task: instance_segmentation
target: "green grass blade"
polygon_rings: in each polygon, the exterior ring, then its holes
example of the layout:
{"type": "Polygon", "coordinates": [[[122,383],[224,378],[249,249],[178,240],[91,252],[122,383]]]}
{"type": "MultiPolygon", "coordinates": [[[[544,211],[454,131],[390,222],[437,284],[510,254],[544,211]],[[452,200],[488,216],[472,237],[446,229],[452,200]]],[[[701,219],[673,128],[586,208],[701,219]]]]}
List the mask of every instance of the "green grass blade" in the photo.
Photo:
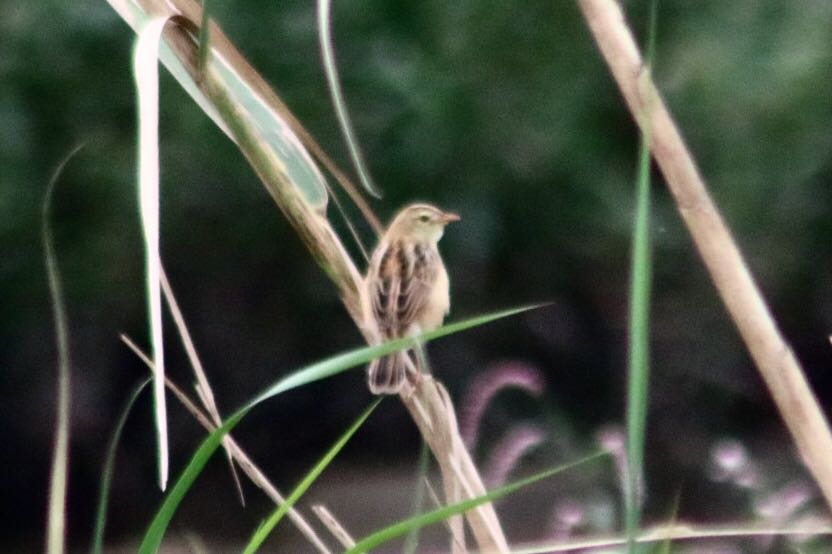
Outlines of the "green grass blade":
{"type": "Polygon", "coordinates": [[[625,490],[626,529],[633,545],[638,530],[641,499],[646,420],[648,403],[649,373],[649,320],[651,283],[650,216],[649,146],[645,142],[650,139],[643,138],[641,148],[636,219],[633,237],[633,254],[631,271],[628,392],[627,407],[627,447],[628,467],[625,490]]]}
{"type": "MultiPolygon", "coordinates": [[[[675,495],[668,526],[669,527],[677,526],[679,506],[681,495],[681,490],[675,495]]],[[[658,554],[672,554],[673,546],[672,540],[668,537],[657,545],[656,552],[658,554]]]]}
{"type": "MultiPolygon", "coordinates": [[[[644,476],[644,453],[648,404],[649,372],[650,299],[652,284],[652,259],[650,235],[651,204],[650,157],[650,133],[648,128],[641,136],[637,180],[636,214],[633,235],[630,299],[627,419],[627,454],[628,460],[625,488],[625,527],[628,540],[628,552],[635,553],[639,548],[636,542],[640,521],[644,476]]],[[[656,30],[656,0],[651,2],[648,43],[648,67],[652,60],[656,30]]]]}
{"type": "Polygon", "coordinates": [[[69,460],[68,456],[70,424],[70,357],[68,324],[60,275],[50,222],[52,198],[55,186],[66,165],[84,145],[80,145],[71,151],[57,167],[48,184],[42,207],[42,239],[49,290],[53,311],[58,358],[57,371],[58,369],[55,434],[50,481],[47,522],[47,532],[46,553],[51,554],[61,554],[65,548],[65,525],[66,497],[69,460]]]}
{"type": "Polygon", "coordinates": [[[373,183],[368,170],[351,121],[342,90],[335,60],[331,28],[331,0],[318,0],[318,21],[319,41],[325,73],[333,104],[340,127],[348,147],[353,164],[365,189],[376,198],[381,198],[381,194],[373,183]]]}
{"type": "Polygon", "coordinates": [[[219,445],[223,438],[246,414],[249,410],[242,410],[233,415],[221,426],[209,435],[199,447],[186,468],[177,480],[173,488],[168,492],[162,505],[153,520],[144,537],[139,549],[139,554],[155,554],[158,550],[167,527],[175,512],[185,495],[219,445]]]}
{"type": "Polygon", "coordinates": [[[185,495],[221,442],[224,435],[231,431],[248,412],[262,402],[289,390],[330,377],[354,367],[362,365],[378,357],[400,350],[411,347],[415,344],[455,333],[533,309],[539,306],[530,306],[501,311],[449,324],[432,331],[413,338],[393,340],[379,345],[360,348],[325,359],[293,373],[273,384],[229,417],[224,424],[211,433],[201,444],[176,482],[165,498],[162,505],[154,517],[145,535],[139,550],[140,554],[152,554],[158,550],[167,527],[185,495]]]}
{"type": "Polygon", "coordinates": [[[650,11],[648,23],[648,32],[646,52],[646,63],[648,67],[652,68],[654,64],[656,46],[658,11],[658,0],[650,0],[650,11]]]}
{"type": "Polygon", "coordinates": [[[244,550],[244,554],[254,554],[271,533],[275,527],[288,512],[306,492],[333,460],[376,408],[383,398],[378,399],[353,423],[330,449],[307,474],[295,488],[286,499],[256,531],[244,550]]]}
{"type": "Polygon", "coordinates": [[[421,342],[425,342],[520,313],[539,307],[535,305],[526,307],[510,309],[449,324],[415,337],[398,339],[375,346],[361,348],[334,356],[295,373],[269,387],[248,405],[255,405],[266,399],[296,387],[307,384],[313,381],[329,377],[350,368],[365,364],[371,360],[391,353],[400,350],[413,347],[421,342]]]}
{"type": "Polygon", "coordinates": [[[209,0],[202,0],[202,14],[200,22],[199,33],[198,58],[198,67],[202,73],[207,66],[210,50],[210,15],[209,15],[211,3],[209,0]]]}
{"type": "Polygon", "coordinates": [[[355,546],[348,550],[345,554],[355,554],[366,553],[383,544],[408,533],[415,528],[419,528],[439,522],[488,502],[492,502],[537,482],[574,467],[599,458],[607,454],[606,452],[599,452],[576,461],[553,468],[495,489],[483,495],[428,512],[402,521],[375,532],[358,542],[355,546]]]}
{"type": "Polygon", "coordinates": [[[114,471],[116,451],[126,422],[134,404],[142,391],[153,379],[149,378],[136,386],[130,395],[120,415],[107,448],[102,474],[91,549],[91,554],[102,554],[103,541],[106,524],[107,511],[110,488],[114,471]]]}
{"type": "MultiPolygon", "coordinates": [[[[415,516],[422,512],[423,508],[426,485],[425,480],[427,479],[430,459],[430,450],[426,442],[421,440],[418,462],[416,488],[414,496],[412,512],[415,516]]],[[[408,534],[405,540],[403,550],[403,554],[415,554],[418,546],[420,528],[414,528],[408,534]]]]}
{"type": "Polygon", "coordinates": [[[134,49],[133,68],[138,100],[139,145],[138,158],[138,182],[141,220],[145,249],[146,286],[152,353],[156,371],[154,375],[154,413],[158,446],[159,484],[161,489],[165,490],[168,478],[168,450],[167,421],[164,378],[165,372],[162,325],[162,311],[160,282],[159,183],[159,146],[158,142],[159,96],[158,58],[161,36],[168,18],[160,17],[150,21],[138,35],[134,49]]]}

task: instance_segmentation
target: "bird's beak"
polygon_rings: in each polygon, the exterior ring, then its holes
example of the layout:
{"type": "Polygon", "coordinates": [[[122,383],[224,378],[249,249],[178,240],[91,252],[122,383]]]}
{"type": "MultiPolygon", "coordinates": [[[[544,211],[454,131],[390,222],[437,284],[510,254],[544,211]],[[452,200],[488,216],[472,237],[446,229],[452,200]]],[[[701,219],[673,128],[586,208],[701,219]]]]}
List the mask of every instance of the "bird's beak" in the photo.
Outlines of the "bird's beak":
{"type": "Polygon", "coordinates": [[[441,219],[442,223],[447,224],[453,222],[460,221],[461,217],[458,214],[450,212],[446,212],[442,214],[441,219]]]}

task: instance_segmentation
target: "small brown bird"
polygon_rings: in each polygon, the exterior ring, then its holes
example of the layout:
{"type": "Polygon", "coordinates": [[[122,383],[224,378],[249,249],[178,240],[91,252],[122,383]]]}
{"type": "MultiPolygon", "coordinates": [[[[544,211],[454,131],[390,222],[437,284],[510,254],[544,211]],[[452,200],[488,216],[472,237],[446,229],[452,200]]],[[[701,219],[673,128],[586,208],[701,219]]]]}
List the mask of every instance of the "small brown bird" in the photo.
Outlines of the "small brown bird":
{"type": "MultiPolygon", "coordinates": [[[[447,224],[461,219],[458,215],[443,211],[429,204],[412,204],[401,210],[392,221],[373,254],[365,280],[364,310],[365,316],[376,323],[382,341],[416,335],[440,327],[450,307],[448,276],[437,246],[447,224]]],[[[372,361],[368,368],[368,385],[373,394],[394,394],[399,392],[405,383],[408,369],[416,370],[416,362],[411,351],[401,351],[372,361]]]]}

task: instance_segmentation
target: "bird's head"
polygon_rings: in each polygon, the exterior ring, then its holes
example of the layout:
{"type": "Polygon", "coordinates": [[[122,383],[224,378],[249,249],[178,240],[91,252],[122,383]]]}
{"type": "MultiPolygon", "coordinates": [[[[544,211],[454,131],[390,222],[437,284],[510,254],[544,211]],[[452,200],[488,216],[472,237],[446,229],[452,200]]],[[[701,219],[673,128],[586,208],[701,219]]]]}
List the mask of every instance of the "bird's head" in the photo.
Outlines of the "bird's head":
{"type": "Polygon", "coordinates": [[[435,206],[420,203],[407,206],[398,213],[390,226],[389,233],[396,238],[411,238],[435,243],[442,237],[446,224],[462,219],[457,214],[450,212],[444,212],[435,206]]]}

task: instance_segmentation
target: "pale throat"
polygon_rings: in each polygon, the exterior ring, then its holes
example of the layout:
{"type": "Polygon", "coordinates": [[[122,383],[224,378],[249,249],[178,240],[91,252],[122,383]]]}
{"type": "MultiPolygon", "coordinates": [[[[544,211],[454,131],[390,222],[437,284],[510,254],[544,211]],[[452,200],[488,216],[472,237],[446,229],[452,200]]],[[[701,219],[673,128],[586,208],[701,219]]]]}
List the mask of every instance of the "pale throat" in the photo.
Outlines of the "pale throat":
{"type": "Polygon", "coordinates": [[[435,247],[444,234],[444,227],[440,226],[434,228],[425,229],[421,229],[416,233],[418,240],[426,242],[435,247]]]}

